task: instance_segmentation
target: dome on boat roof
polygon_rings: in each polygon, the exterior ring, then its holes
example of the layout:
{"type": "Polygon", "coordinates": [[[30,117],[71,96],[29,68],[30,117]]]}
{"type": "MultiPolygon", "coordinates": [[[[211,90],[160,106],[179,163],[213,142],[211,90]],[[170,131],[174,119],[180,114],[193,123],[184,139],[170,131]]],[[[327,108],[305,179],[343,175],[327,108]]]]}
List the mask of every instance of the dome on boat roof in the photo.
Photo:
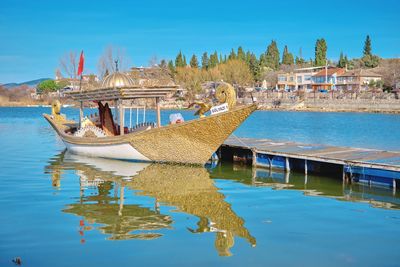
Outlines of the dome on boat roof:
{"type": "Polygon", "coordinates": [[[117,71],[109,75],[104,78],[102,83],[102,87],[106,88],[110,88],[117,87],[117,88],[122,87],[127,87],[132,86],[134,85],[134,81],[126,74],[125,74],[117,71]]]}

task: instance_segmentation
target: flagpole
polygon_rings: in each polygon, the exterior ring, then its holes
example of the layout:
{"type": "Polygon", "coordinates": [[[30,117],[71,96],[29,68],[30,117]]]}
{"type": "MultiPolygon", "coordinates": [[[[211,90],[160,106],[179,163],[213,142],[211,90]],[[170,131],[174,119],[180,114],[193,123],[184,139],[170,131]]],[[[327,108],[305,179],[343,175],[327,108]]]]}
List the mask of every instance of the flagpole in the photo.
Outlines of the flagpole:
{"type": "MultiPolygon", "coordinates": [[[[82,86],[83,72],[84,60],[83,49],[80,56],[80,57],[78,69],[78,75],[80,75],[79,89],[80,93],[82,90],[82,86]]],[[[79,120],[79,128],[81,128],[83,119],[83,101],[80,101],[80,105],[79,120]]]]}
{"type": "MultiPolygon", "coordinates": [[[[79,122],[79,128],[81,128],[83,117],[83,101],[80,101],[80,107],[79,122]]],[[[82,77],[83,79],[82,75],[83,76],[81,73],[80,78],[79,87],[79,91],[82,91],[82,86],[81,88],[82,82],[82,77]]]]}

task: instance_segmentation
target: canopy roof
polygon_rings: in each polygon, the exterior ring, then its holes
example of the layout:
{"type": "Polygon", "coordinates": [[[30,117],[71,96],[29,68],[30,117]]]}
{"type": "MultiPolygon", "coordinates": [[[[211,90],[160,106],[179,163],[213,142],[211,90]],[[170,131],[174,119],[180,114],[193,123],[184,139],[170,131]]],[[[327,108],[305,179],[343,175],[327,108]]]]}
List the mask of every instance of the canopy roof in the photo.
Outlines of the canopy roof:
{"type": "Polygon", "coordinates": [[[108,88],[101,88],[92,90],[78,91],[67,92],[66,95],[70,96],[73,99],[79,101],[100,101],[124,99],[147,98],[151,98],[164,97],[171,93],[175,92],[178,86],[159,86],[143,87],[139,86],[120,87],[108,88]]]}

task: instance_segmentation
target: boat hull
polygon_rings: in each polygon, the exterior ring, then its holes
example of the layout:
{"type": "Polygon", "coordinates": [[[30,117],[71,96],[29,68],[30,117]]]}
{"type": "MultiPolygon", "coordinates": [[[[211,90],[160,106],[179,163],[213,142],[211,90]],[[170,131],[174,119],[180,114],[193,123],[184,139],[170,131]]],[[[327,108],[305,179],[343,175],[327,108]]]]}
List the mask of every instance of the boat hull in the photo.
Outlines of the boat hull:
{"type": "Polygon", "coordinates": [[[152,161],[134,148],[128,143],[103,145],[89,145],[75,144],[64,141],[65,146],[70,152],[75,154],[88,156],[91,157],[97,157],[115,159],[129,160],[136,161],[152,161]]]}
{"type": "Polygon", "coordinates": [[[78,137],[68,134],[68,124],[55,120],[50,116],[46,114],[43,115],[49,122],[63,141],[68,149],[73,153],[96,157],[143,161],[166,162],[172,162],[190,164],[205,164],[222,143],[232,134],[251,113],[257,109],[256,105],[249,105],[251,106],[238,107],[226,112],[197,119],[178,124],[169,125],[158,128],[117,136],[96,138],[82,137],[78,137]]]}

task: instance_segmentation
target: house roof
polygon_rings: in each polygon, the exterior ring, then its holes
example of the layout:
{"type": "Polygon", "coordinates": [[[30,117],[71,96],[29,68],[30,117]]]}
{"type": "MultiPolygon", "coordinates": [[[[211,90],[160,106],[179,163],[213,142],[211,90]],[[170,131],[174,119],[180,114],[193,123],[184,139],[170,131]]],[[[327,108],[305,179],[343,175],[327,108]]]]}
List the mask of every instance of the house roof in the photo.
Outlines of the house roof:
{"type": "Polygon", "coordinates": [[[323,76],[323,77],[327,75],[328,76],[330,76],[336,73],[339,75],[340,74],[344,72],[345,72],[345,70],[341,68],[330,68],[329,70],[329,67],[326,71],[325,69],[320,71],[313,76],[323,76]]]}
{"type": "Polygon", "coordinates": [[[359,77],[381,77],[383,76],[372,71],[364,69],[354,69],[356,70],[351,70],[347,71],[344,73],[339,75],[339,76],[346,77],[350,77],[354,76],[359,77]]]}

